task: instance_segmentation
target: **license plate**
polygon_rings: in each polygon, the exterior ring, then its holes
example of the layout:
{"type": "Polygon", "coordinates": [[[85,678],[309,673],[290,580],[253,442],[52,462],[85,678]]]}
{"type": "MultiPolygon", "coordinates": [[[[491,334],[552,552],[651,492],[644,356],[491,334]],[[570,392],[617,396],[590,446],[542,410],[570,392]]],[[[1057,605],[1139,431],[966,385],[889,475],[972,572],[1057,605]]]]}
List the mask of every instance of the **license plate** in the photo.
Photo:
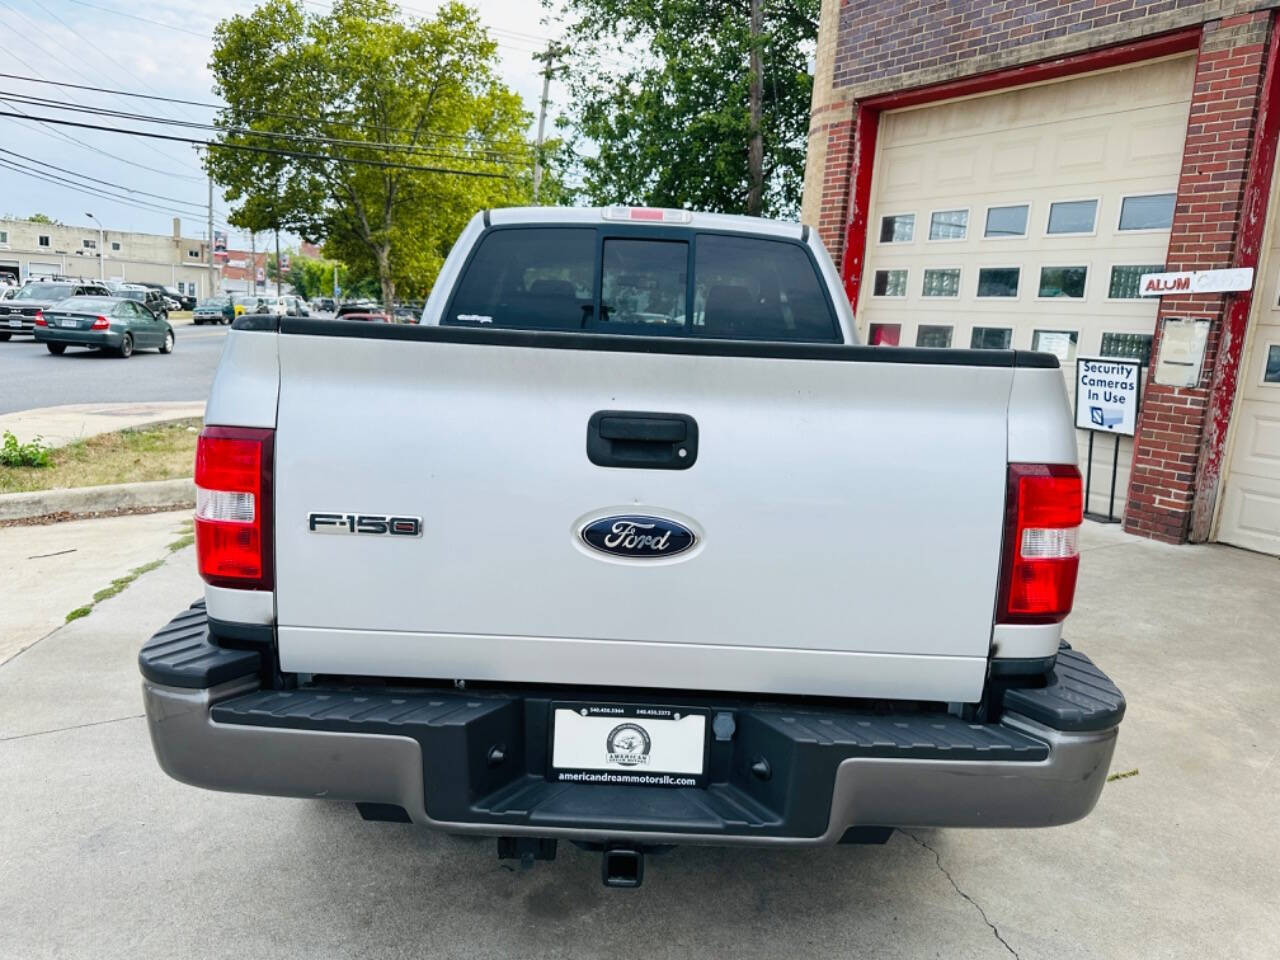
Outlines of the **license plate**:
{"type": "Polygon", "coordinates": [[[59,325],[64,328],[74,328],[78,326],[78,321],[72,318],[63,318],[59,320],[59,325]]]}
{"type": "Polygon", "coordinates": [[[22,324],[20,319],[14,318],[10,318],[8,321],[8,325],[11,327],[21,327],[22,324]]]}
{"type": "Polygon", "coordinates": [[[552,705],[551,761],[549,778],[555,781],[623,785],[685,787],[705,785],[708,711],[696,708],[585,703],[557,703],[552,705]]]}

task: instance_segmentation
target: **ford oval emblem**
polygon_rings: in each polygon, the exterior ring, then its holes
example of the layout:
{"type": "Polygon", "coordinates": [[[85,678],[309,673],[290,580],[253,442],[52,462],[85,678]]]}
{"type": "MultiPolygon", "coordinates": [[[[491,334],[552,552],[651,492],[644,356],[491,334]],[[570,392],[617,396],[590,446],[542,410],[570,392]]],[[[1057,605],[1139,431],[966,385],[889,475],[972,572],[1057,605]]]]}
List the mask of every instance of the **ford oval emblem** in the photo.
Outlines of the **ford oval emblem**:
{"type": "Polygon", "coordinates": [[[611,555],[639,559],[655,559],[673,556],[689,550],[695,545],[697,538],[693,531],[681,524],[665,518],[643,515],[625,515],[600,518],[585,525],[581,531],[581,540],[592,549],[611,555]]]}

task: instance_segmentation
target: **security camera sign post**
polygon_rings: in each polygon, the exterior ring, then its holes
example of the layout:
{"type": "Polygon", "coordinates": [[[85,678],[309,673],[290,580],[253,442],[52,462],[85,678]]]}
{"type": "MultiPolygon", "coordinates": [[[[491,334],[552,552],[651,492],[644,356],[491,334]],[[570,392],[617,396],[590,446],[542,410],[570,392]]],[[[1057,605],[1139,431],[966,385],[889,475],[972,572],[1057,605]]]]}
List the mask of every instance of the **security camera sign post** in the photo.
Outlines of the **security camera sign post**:
{"type": "Polygon", "coordinates": [[[1088,458],[1084,499],[1087,508],[1091,483],[1094,439],[1097,432],[1114,434],[1113,460],[1108,510],[1105,517],[1085,511],[1085,516],[1100,522],[1113,523],[1120,521],[1114,515],[1115,490],[1120,436],[1133,436],[1136,431],[1137,415],[1140,408],[1142,362],[1130,359],[1078,357],[1076,365],[1075,398],[1076,428],[1089,431],[1088,458]]]}

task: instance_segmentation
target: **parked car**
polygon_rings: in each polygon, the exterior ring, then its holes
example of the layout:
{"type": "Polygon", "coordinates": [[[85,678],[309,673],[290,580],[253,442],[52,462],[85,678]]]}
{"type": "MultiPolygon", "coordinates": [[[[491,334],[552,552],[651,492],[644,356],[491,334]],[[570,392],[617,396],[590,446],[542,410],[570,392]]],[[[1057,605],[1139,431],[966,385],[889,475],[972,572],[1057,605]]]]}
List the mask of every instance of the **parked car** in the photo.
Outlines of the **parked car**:
{"type": "Polygon", "coordinates": [[[203,299],[193,309],[193,323],[198,326],[207,323],[215,323],[230,324],[236,316],[232,298],[228,296],[220,296],[203,299]]]}
{"type": "Polygon", "coordinates": [[[177,312],[182,309],[181,302],[167,295],[162,294],[162,299],[165,305],[166,312],[177,312]]]}
{"type": "Polygon", "coordinates": [[[122,284],[115,290],[115,296],[122,298],[129,299],[142,304],[157,316],[167,321],[169,310],[162,293],[153,287],[140,284],[122,284]]]}
{"type": "Polygon", "coordinates": [[[178,310],[193,311],[197,303],[197,299],[194,295],[181,292],[172,286],[164,285],[161,288],[163,294],[176,302],[178,306],[172,309],[178,310]]]}
{"type": "Polygon", "coordinates": [[[315,309],[319,312],[332,314],[336,311],[337,305],[334,299],[330,297],[320,297],[315,302],[315,309]]]}
{"type": "Polygon", "coordinates": [[[394,322],[401,323],[415,323],[419,322],[421,315],[421,310],[407,305],[397,305],[393,312],[394,322]]]}
{"type": "Polygon", "coordinates": [[[391,315],[381,311],[372,310],[367,310],[354,311],[338,315],[337,319],[355,321],[378,322],[388,323],[393,322],[391,315]]]}
{"type": "Polygon", "coordinates": [[[122,358],[128,358],[137,349],[156,349],[163,354],[172,354],[175,341],[174,331],[168,321],[158,316],[134,298],[98,296],[74,296],[63,300],[52,307],[36,321],[35,340],[44,343],[51,354],[62,355],[70,345],[113,351],[122,358]]]}
{"type": "Polygon", "coordinates": [[[359,314],[376,313],[381,312],[380,306],[372,301],[354,301],[341,304],[335,312],[335,317],[341,319],[353,314],[359,314]]]}
{"type": "Polygon", "coordinates": [[[1083,495],[1076,440],[1057,357],[1029,351],[858,346],[852,313],[818,233],[803,225],[671,210],[529,208],[477,214],[447,256],[418,326],[334,323],[323,337],[301,323],[228,334],[196,456],[196,554],[206,602],[181,611],[139,654],[151,742],[161,767],[180,782],[219,790],[354,802],[362,816],[498,838],[499,857],[552,859],[558,838],[601,848],[606,885],[638,886],[646,847],[684,842],[802,847],[887,840],[894,827],[1028,827],[1064,824],[1088,815],[1104,787],[1125,706],[1122,694],[1087,656],[1061,642],[1075,592],[1083,495]]]}
{"type": "Polygon", "coordinates": [[[0,342],[9,340],[13,334],[32,334],[43,313],[55,304],[72,296],[110,296],[109,291],[101,283],[64,280],[37,280],[26,284],[0,306],[0,342]]]}
{"type": "Polygon", "coordinates": [[[261,295],[250,293],[238,293],[230,295],[236,317],[246,313],[252,314],[261,312],[262,299],[261,295]]]}
{"type": "Polygon", "coordinates": [[[283,309],[284,315],[299,317],[308,317],[311,315],[307,304],[301,297],[290,294],[288,295],[283,295],[279,298],[283,309]]]}

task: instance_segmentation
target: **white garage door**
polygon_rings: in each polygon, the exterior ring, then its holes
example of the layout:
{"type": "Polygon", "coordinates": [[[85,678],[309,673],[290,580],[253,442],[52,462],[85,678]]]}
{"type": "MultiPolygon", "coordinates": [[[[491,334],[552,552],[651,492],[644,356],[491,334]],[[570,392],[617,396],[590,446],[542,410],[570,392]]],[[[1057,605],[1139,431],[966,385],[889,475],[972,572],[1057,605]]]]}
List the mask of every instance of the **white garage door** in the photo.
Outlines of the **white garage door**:
{"type": "Polygon", "coordinates": [[[35,277],[56,276],[62,274],[62,269],[59,263],[31,261],[28,264],[28,277],[35,277]]]}
{"type": "Polygon", "coordinates": [[[1240,376],[1238,401],[1232,422],[1232,437],[1221,504],[1218,540],[1246,548],[1280,556],[1280,240],[1276,240],[1262,268],[1240,376]]]}
{"type": "MultiPolygon", "coordinates": [[[[1072,393],[1076,356],[1148,356],[1158,303],[1137,298],[1137,277],[1164,264],[1192,92],[1194,58],[1182,56],[986,96],[887,113],[880,118],[865,270],[858,307],[858,329],[867,342],[919,346],[1034,348],[1058,353],[1072,393]]],[[[1111,478],[1111,437],[1098,437],[1090,509],[1104,512],[1111,478]]],[[[1132,449],[1127,439],[1120,445],[1116,512],[1122,509],[1132,449]]],[[[1079,434],[1082,467],[1087,434],[1079,434]]]]}

